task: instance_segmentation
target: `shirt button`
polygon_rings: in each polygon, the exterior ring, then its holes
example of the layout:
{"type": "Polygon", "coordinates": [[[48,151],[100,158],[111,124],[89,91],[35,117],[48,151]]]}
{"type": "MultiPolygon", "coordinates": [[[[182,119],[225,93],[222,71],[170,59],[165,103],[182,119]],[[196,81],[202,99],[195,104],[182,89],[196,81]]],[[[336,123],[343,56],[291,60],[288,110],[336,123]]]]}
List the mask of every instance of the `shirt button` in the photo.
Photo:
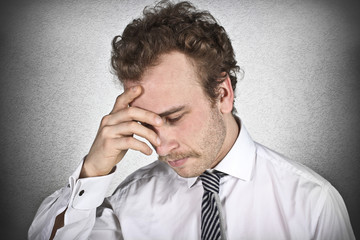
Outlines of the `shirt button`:
{"type": "Polygon", "coordinates": [[[79,192],[79,196],[82,196],[84,194],[84,190],[82,190],[79,192]]]}

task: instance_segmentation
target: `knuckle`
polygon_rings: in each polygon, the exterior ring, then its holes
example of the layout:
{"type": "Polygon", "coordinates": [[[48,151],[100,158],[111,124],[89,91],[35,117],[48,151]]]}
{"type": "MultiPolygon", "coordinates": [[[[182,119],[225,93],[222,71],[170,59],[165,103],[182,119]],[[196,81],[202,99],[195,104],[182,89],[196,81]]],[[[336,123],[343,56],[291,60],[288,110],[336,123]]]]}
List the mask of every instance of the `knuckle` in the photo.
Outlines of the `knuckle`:
{"type": "Polygon", "coordinates": [[[129,146],[130,145],[132,144],[132,138],[130,137],[126,137],[128,138],[124,138],[123,140],[125,144],[129,146]]]}
{"type": "Polygon", "coordinates": [[[127,121],[127,127],[132,129],[136,129],[134,128],[138,127],[139,124],[138,123],[133,121],[129,121],[128,123],[127,121]]]}
{"type": "Polygon", "coordinates": [[[133,117],[135,113],[135,109],[132,107],[128,107],[126,110],[127,114],[132,117],[132,115],[133,117]]]}
{"type": "Polygon", "coordinates": [[[116,102],[120,102],[122,99],[122,94],[116,97],[116,102]]]}
{"type": "Polygon", "coordinates": [[[107,136],[109,135],[110,131],[110,126],[107,126],[107,125],[103,127],[101,132],[102,136],[106,137],[107,136]]]}
{"type": "Polygon", "coordinates": [[[128,121],[124,123],[126,128],[129,129],[131,129],[133,126],[133,121],[128,121]]]}
{"type": "Polygon", "coordinates": [[[152,123],[152,120],[153,119],[155,114],[151,112],[147,111],[145,111],[142,113],[144,118],[148,120],[146,121],[151,121],[151,122],[148,123],[152,123]]]}
{"type": "Polygon", "coordinates": [[[107,125],[108,121],[109,123],[110,115],[105,115],[101,120],[101,126],[103,126],[107,125]]]}
{"type": "Polygon", "coordinates": [[[157,116],[155,114],[149,111],[146,111],[145,113],[145,117],[149,118],[150,119],[154,118],[157,116]]]}

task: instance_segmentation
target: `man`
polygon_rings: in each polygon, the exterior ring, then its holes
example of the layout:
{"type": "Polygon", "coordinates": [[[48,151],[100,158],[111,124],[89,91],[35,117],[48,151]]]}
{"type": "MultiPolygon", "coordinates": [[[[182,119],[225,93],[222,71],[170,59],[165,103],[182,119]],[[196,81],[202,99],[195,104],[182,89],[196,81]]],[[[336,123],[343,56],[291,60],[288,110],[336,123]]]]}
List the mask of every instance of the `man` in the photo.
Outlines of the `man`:
{"type": "Polygon", "coordinates": [[[98,133],[88,154],[69,180],[69,184],[44,200],[37,213],[29,232],[29,239],[257,239],[354,239],[348,215],[341,196],[327,181],[312,171],[252,141],[241,121],[234,114],[233,106],[237,67],[230,41],[225,31],[209,13],[196,10],[190,3],[184,2],[176,4],[162,2],[151,9],[145,9],[143,17],[135,20],[127,26],[122,35],[113,40],[112,65],[126,90],[117,98],[111,113],[102,119],[98,133]],[[122,160],[128,149],[138,150],[147,155],[153,152],[146,143],[133,137],[135,134],[148,140],[159,155],[159,160],[131,174],[117,189],[111,197],[104,199],[107,188],[116,169],[116,164],[122,160]]]}

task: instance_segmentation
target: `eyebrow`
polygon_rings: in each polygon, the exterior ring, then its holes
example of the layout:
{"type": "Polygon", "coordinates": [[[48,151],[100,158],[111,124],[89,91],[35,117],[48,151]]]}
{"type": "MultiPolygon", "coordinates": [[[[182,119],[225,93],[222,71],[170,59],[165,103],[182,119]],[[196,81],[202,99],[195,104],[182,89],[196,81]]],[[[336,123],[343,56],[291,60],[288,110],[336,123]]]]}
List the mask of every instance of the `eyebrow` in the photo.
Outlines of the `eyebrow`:
{"type": "Polygon", "coordinates": [[[183,106],[180,106],[172,108],[162,113],[158,114],[161,118],[165,117],[177,112],[181,111],[185,108],[184,104],[183,106]]]}

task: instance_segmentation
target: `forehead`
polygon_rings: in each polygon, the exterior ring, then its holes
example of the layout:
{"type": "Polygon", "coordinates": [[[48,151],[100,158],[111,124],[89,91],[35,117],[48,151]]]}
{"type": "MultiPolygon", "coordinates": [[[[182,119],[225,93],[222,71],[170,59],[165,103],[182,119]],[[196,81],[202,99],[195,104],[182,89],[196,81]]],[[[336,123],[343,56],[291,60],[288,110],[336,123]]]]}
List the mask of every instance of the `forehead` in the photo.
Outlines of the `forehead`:
{"type": "Polygon", "coordinates": [[[157,113],[160,113],[168,110],[169,108],[186,105],[191,105],[193,101],[203,96],[203,93],[198,76],[196,73],[194,65],[184,54],[177,52],[170,52],[172,53],[162,55],[159,60],[159,64],[145,71],[139,83],[126,82],[124,86],[126,89],[136,85],[141,85],[143,91],[141,95],[131,103],[131,105],[137,107],[157,113]]]}

